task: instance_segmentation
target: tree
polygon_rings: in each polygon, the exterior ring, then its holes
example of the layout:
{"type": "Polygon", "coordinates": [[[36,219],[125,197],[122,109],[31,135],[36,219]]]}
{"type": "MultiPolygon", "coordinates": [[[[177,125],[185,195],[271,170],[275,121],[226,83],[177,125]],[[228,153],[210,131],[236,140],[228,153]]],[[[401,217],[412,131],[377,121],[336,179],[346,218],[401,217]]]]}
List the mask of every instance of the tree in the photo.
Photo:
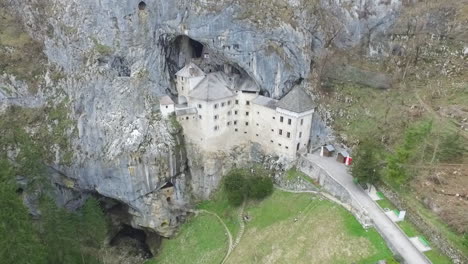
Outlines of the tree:
{"type": "Polygon", "coordinates": [[[104,214],[98,202],[95,198],[91,197],[85,203],[81,211],[81,219],[80,223],[82,232],[81,231],[82,243],[83,245],[90,246],[97,248],[101,247],[106,237],[107,231],[107,225],[104,214]]]}
{"type": "Polygon", "coordinates": [[[227,193],[228,200],[232,205],[237,206],[241,205],[245,198],[246,194],[246,181],[244,176],[244,172],[240,169],[232,169],[228,174],[225,179],[224,183],[224,187],[227,193]]]}
{"type": "Polygon", "coordinates": [[[268,172],[262,168],[252,168],[250,169],[234,169],[229,172],[226,177],[224,181],[224,188],[227,194],[228,199],[229,203],[235,206],[241,205],[246,198],[255,199],[262,199],[270,195],[273,191],[273,183],[270,177],[268,177],[268,172]]]}
{"type": "Polygon", "coordinates": [[[249,198],[258,199],[263,199],[268,196],[273,192],[273,183],[271,179],[267,177],[256,176],[249,179],[248,180],[248,196],[249,198]]]}
{"type": "Polygon", "coordinates": [[[44,252],[44,247],[41,245],[33,226],[27,209],[24,205],[20,197],[16,192],[17,187],[14,181],[14,177],[13,170],[7,160],[0,160],[0,249],[0,258],[3,263],[16,263],[21,264],[34,263],[47,263],[44,252]]]}
{"type": "Polygon", "coordinates": [[[363,141],[357,148],[355,152],[353,163],[351,170],[352,175],[360,182],[372,184],[376,182],[380,179],[380,173],[379,160],[377,156],[377,151],[378,145],[371,141],[363,141]]]}
{"type": "Polygon", "coordinates": [[[463,155],[466,151],[463,140],[462,139],[459,134],[448,134],[443,137],[437,153],[438,159],[443,162],[453,161],[455,162],[459,162],[463,159],[463,155]]]}

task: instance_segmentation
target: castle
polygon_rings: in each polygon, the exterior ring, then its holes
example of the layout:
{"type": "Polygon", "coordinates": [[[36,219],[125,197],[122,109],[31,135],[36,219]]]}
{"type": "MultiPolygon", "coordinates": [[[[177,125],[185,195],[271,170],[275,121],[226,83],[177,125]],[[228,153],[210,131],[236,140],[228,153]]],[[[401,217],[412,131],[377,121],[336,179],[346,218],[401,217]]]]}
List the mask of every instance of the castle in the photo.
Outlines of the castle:
{"type": "Polygon", "coordinates": [[[259,94],[260,90],[254,81],[248,78],[242,78],[240,75],[222,71],[206,73],[195,64],[191,62],[176,73],[176,86],[178,94],[178,105],[168,95],[160,98],[160,107],[162,115],[166,117],[174,113],[183,128],[186,141],[195,144],[204,151],[215,152],[219,150],[228,150],[239,145],[251,143],[258,143],[266,154],[272,154],[290,160],[294,160],[298,152],[306,151],[309,144],[310,133],[314,108],[312,100],[304,90],[298,87],[294,88],[279,101],[259,94]]]}

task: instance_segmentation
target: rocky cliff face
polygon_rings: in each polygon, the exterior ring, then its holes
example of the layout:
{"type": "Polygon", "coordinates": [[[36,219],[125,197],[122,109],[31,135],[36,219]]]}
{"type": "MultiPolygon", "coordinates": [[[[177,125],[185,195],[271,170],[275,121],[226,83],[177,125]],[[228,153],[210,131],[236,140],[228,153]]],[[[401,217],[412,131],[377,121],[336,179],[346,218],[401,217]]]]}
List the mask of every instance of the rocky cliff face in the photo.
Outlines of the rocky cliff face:
{"type": "MultiPolygon", "coordinates": [[[[197,162],[197,153],[192,151],[190,159],[194,174],[190,176],[179,131],[171,122],[161,120],[157,112],[158,106],[157,96],[173,92],[171,75],[187,58],[197,53],[200,43],[222,62],[228,63],[254,79],[266,94],[278,98],[296,84],[314,85],[311,74],[331,45],[343,48],[354,46],[364,36],[386,29],[391,25],[401,4],[398,0],[338,1],[279,0],[271,1],[245,0],[181,0],[167,1],[163,0],[129,1],[105,0],[101,1],[89,0],[72,1],[66,0],[2,0],[7,8],[18,15],[29,33],[43,45],[47,61],[44,79],[37,92],[32,92],[11,80],[10,75],[1,78],[0,93],[3,105],[10,103],[33,107],[43,104],[56,104],[66,101],[68,116],[73,122],[68,134],[71,139],[72,156],[68,165],[60,161],[65,153],[60,147],[56,149],[56,162],[52,165],[74,180],[73,188],[94,191],[127,204],[133,217],[133,225],[152,229],[165,236],[172,235],[186,208],[192,202],[191,196],[207,198],[206,189],[217,188],[222,170],[219,166],[212,165],[212,180],[206,178],[205,161],[197,162]],[[160,188],[168,182],[173,182],[176,196],[168,202],[160,188]],[[197,42],[180,43],[177,38],[184,34],[197,42]]],[[[324,131],[323,125],[316,124],[320,131],[324,131]]],[[[212,162],[222,162],[217,156],[212,162]]]]}

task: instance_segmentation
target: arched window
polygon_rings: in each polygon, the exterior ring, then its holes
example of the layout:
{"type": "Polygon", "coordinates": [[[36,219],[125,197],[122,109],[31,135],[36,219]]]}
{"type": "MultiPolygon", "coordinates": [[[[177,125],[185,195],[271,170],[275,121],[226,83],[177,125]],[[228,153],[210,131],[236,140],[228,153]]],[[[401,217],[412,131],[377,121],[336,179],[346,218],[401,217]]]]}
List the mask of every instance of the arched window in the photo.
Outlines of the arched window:
{"type": "Polygon", "coordinates": [[[145,10],[146,8],[146,3],[143,1],[141,1],[138,5],[139,10],[145,10]]]}

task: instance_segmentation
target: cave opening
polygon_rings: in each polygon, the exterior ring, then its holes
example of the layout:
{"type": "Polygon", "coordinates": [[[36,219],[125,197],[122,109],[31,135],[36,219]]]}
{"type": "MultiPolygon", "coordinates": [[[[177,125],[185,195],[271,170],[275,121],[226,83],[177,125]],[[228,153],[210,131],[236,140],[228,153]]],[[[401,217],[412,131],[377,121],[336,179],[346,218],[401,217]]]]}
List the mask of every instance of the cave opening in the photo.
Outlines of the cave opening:
{"type": "Polygon", "coordinates": [[[121,246],[131,247],[134,254],[140,255],[146,259],[152,258],[153,254],[150,249],[147,243],[147,234],[142,230],[134,228],[131,225],[123,224],[121,228],[118,232],[110,241],[110,246],[117,247],[123,247],[121,246]]]}
{"type": "Polygon", "coordinates": [[[203,44],[197,41],[190,38],[189,39],[189,43],[192,49],[192,58],[200,58],[202,55],[204,46],[203,45],[203,44]]]}
{"type": "Polygon", "coordinates": [[[147,5],[146,4],[144,1],[140,1],[142,2],[139,2],[138,7],[140,11],[145,10],[147,5]]]}

